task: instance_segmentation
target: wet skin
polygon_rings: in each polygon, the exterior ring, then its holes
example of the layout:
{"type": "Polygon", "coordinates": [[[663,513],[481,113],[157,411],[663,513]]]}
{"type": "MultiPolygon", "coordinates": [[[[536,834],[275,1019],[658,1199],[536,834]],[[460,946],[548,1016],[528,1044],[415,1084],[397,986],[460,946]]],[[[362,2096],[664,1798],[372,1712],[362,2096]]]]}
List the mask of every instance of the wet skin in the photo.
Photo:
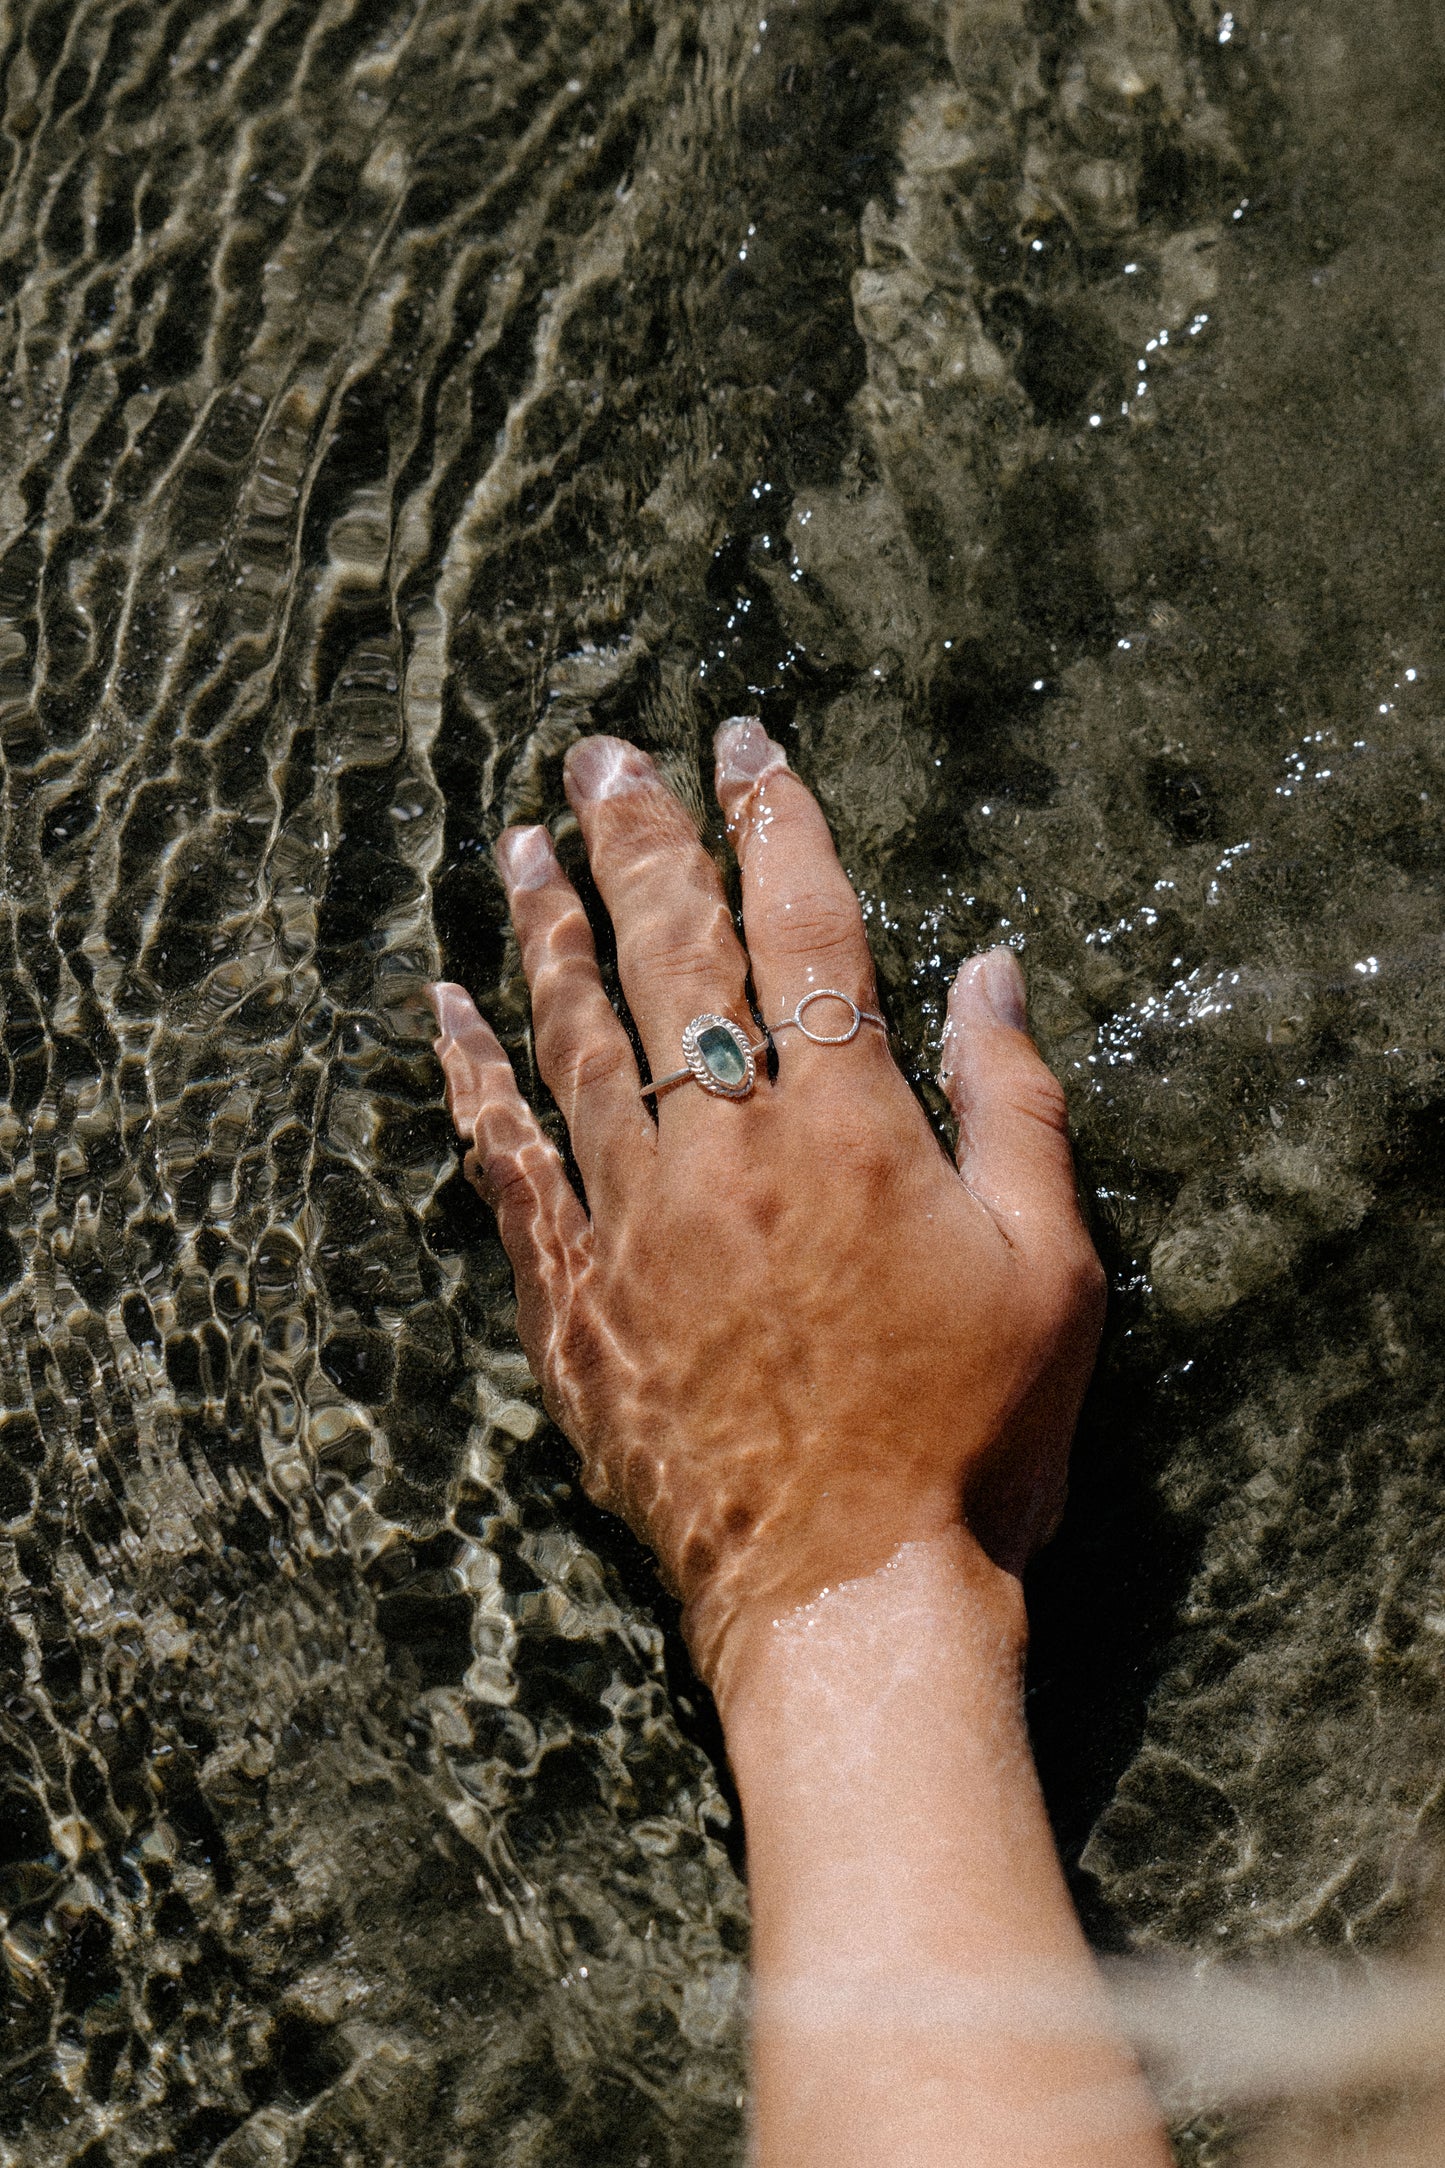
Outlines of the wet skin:
{"type": "MultiPolygon", "coordinates": [[[[502,1048],[462,987],[436,987],[440,1055],[470,1179],[493,1210],[517,1280],[519,1333],[549,1410],[579,1451],[586,1488],[645,1537],[682,1600],[689,1646],[718,1698],[747,1819],[755,1930],[754,2140],[761,2161],[1160,2161],[1162,2141],[1099,2004],[1038,1799],[1018,1702],[1024,1626],[1017,1576],[1062,1510],[1068,1447],[1102,1323],[1104,1279],[1078,1210],[1061,1091],[1026,1035],[1022,974],[1007,949],[965,964],[950,993],[942,1078],[960,1127],[958,1165],[947,1160],[878,1028],[832,1047],[781,1034],[777,1079],[732,1102],[684,1082],[647,1102],[630,1042],[603,989],[587,919],[542,826],[507,830],[496,848],[532,997],[537,1063],[567,1122],[587,1204],[519,1092],[502,1048]],[[979,2063],[912,2012],[853,2009],[854,1984],[998,1978],[1004,1963],[1066,1998],[1068,2041],[1008,2022],[979,2063]]],[[[623,741],[595,736],[572,747],[564,779],[617,938],[620,979],[654,1077],[677,1070],[683,1025],[708,1010],[751,1027],[745,982],[772,1023],[819,987],[877,1007],[863,920],[817,804],[756,721],[720,730],[716,784],[742,875],[744,951],[714,863],[648,757],[623,741]]],[[[845,1029],[848,1009],[820,1001],[808,1014],[815,1030],[845,1029]]]]}

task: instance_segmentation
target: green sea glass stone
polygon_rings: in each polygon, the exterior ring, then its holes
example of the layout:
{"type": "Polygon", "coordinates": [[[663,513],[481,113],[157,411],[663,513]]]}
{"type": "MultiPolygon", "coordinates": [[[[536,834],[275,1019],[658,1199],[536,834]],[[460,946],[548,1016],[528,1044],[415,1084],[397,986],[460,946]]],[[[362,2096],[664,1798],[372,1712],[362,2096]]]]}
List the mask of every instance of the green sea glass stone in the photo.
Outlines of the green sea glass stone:
{"type": "Polygon", "coordinates": [[[745,1081],[747,1068],[745,1056],[730,1033],[721,1026],[710,1025],[698,1032],[696,1042],[698,1051],[711,1075],[727,1089],[735,1089],[745,1081]]]}

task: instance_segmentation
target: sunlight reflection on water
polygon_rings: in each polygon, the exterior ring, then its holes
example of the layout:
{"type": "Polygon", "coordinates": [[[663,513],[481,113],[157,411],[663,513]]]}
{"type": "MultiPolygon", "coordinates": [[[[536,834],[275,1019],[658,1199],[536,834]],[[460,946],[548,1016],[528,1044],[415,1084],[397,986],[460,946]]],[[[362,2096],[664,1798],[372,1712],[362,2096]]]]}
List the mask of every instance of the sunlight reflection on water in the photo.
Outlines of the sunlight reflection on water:
{"type": "MultiPolygon", "coordinates": [[[[22,2162],[732,2161],[740,2149],[745,1905],[714,1729],[645,1560],[580,1494],[515,1347],[506,1263],[457,1176],[419,986],[440,968],[476,987],[527,1073],[525,1010],[488,849],[504,818],[549,818],[575,866],[558,762],[583,729],[644,742],[720,844],[700,765],[714,720],[756,706],[822,796],[864,898],[890,1017],[930,1108],[944,988],[960,957],[1002,935],[1024,955],[1037,1030],[1069,1093],[1116,1307],[1063,1536],[1037,1572],[1031,1709],[1051,1802],[1093,1931],[1105,1945],[1204,1954],[1398,1941],[1431,1910],[1440,1750],[1440,878],[1438,250],[1440,33],[1427,0],[1086,5],[729,7],[326,0],[311,8],[68,0],[14,11],[1,117],[4,386],[0,401],[0,845],[4,851],[0,1449],[7,2071],[0,2140],[22,2162]]],[[[1225,2157],[1207,2113],[1180,2142],[1201,2163],[1225,2157]]]]}

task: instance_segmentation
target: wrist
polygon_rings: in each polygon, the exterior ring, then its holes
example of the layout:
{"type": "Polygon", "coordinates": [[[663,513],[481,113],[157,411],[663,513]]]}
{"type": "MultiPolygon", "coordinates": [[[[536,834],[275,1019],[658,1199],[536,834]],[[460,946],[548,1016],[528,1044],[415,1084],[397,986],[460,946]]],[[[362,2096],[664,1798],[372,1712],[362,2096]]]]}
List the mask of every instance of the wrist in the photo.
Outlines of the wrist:
{"type": "MultiPolygon", "coordinates": [[[[1027,1957],[1014,1894],[1037,1876],[1038,1859],[1057,1880],[1029,1749],[1022,1702],[1024,1611],[1019,1583],[993,1565],[963,1529],[904,1546],[878,1571],[837,1587],[753,1636],[733,1673],[722,1715],[748,1837],[749,1880],[757,1895],[754,1958],[760,1980],[794,1980],[827,1957],[829,1973],[855,1980],[902,1977],[918,1967],[946,1970],[1027,1957]]],[[[1035,1911],[1055,1949],[1060,1926],[1051,1897],[1035,1911]]],[[[1064,1932],[1077,1933],[1064,1904],[1064,1932]]]]}
{"type": "Polygon", "coordinates": [[[1064,1885],[1029,1750],[1020,1680],[1026,1633],[1021,1589],[961,1527],[900,1547],[885,1565],[756,1630],[737,1650],[723,1715],[745,1820],[753,1928],[754,2103],[760,2168],[806,2161],[987,2162],[995,2168],[1055,2159],[1163,2166],[1156,2116],[1122,2048],[1064,1885]],[[1105,2144],[1071,2145],[1080,2100],[1105,2101],[1110,2125],[1105,2144]]]}
{"type": "Polygon", "coordinates": [[[818,1585],[809,1595],[746,1601],[718,1617],[702,1602],[691,1625],[696,1655],[717,1701],[735,1765],[747,1756],[749,1740],[766,1736],[801,1693],[813,1723],[825,1719],[829,1694],[816,1694],[826,1679],[844,1686],[852,1710],[872,1701],[875,1681],[896,1674],[902,1649],[911,1648],[926,1662],[938,1657],[969,1672],[984,1672],[1016,1693],[1027,1643],[1027,1621],[1020,1581],[993,1562],[964,1525],[958,1520],[893,1546],[872,1569],[818,1585]]]}

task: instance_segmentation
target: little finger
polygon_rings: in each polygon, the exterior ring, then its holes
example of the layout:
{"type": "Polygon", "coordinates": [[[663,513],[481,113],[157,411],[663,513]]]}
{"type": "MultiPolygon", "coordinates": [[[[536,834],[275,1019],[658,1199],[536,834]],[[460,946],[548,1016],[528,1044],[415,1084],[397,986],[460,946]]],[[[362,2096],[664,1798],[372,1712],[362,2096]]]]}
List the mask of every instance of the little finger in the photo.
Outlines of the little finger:
{"type": "Polygon", "coordinates": [[[429,989],[440,1032],[435,1045],[446,1079],[448,1104],[459,1135],[468,1148],[463,1167],[468,1179],[493,1212],[517,1282],[519,1331],[535,1370],[562,1315],[591,1238],[587,1220],[560,1157],[518,1089],[505,1052],[464,988],[444,981],[429,989]]]}

